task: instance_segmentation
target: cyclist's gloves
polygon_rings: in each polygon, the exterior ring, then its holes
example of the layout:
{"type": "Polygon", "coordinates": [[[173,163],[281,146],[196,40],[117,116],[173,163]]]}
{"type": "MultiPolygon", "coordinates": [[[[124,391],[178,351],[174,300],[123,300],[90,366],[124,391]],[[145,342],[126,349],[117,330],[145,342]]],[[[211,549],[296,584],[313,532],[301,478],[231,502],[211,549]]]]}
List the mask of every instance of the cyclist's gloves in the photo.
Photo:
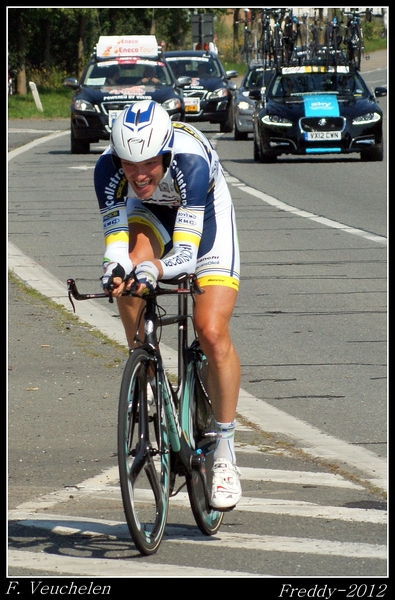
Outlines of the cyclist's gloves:
{"type": "Polygon", "coordinates": [[[159,273],[158,269],[151,261],[145,261],[136,266],[135,273],[139,283],[145,285],[146,289],[145,293],[152,293],[156,286],[159,273]]]}
{"type": "MultiPolygon", "coordinates": [[[[144,284],[146,287],[146,293],[150,293],[155,289],[159,272],[156,266],[151,261],[144,261],[137,266],[133,275],[137,279],[138,283],[144,284]]],[[[127,276],[124,268],[118,263],[112,262],[107,265],[106,270],[101,279],[103,290],[112,291],[113,287],[113,277],[121,277],[123,281],[127,281],[131,276],[133,274],[127,276]]]]}
{"type": "Polygon", "coordinates": [[[126,274],[124,268],[118,263],[112,262],[107,264],[106,270],[104,274],[101,278],[103,290],[112,291],[113,277],[120,277],[125,282],[126,274]]]}

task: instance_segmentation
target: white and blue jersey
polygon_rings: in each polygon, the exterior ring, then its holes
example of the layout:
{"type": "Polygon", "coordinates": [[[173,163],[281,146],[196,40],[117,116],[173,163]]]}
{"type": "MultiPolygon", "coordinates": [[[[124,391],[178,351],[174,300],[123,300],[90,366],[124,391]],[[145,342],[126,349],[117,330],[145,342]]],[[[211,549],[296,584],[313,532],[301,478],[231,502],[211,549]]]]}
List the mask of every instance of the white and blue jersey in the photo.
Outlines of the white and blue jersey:
{"type": "Polygon", "coordinates": [[[169,279],[183,272],[196,273],[201,286],[212,285],[222,285],[238,289],[240,274],[240,258],[233,203],[217,154],[206,137],[191,125],[174,121],[174,142],[170,166],[150,199],[138,200],[126,179],[122,169],[114,166],[109,147],[100,157],[95,167],[94,182],[102,219],[105,242],[104,266],[110,262],[120,263],[128,273],[132,267],[129,257],[129,230],[140,224],[148,226],[153,230],[160,245],[164,279],[169,279]]]}

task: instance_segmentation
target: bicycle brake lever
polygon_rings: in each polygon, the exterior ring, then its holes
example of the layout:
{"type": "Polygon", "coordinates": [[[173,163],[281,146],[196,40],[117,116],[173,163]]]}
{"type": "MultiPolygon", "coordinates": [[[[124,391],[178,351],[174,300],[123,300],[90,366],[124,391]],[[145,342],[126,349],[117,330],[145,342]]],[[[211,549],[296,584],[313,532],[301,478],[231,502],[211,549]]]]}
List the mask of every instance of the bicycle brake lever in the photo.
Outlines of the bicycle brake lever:
{"type": "Polygon", "coordinates": [[[71,304],[73,308],[73,312],[75,313],[76,312],[75,310],[75,306],[72,299],[72,294],[70,290],[68,292],[68,297],[71,304]]]}
{"type": "Polygon", "coordinates": [[[134,294],[136,292],[139,285],[139,282],[134,270],[125,278],[125,286],[130,280],[134,279],[129,290],[125,290],[124,295],[126,295],[130,296],[134,294]]]}

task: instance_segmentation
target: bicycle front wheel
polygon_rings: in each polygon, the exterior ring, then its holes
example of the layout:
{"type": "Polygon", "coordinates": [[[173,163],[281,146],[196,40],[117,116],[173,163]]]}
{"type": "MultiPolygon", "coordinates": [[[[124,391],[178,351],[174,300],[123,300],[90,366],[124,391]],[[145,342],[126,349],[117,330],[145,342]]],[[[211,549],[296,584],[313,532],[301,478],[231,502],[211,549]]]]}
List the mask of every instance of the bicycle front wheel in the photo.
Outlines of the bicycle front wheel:
{"type": "Polygon", "coordinates": [[[132,539],[141,554],[150,555],[156,552],[162,540],[166,526],[169,502],[170,458],[168,442],[166,414],[158,397],[157,375],[156,362],[146,349],[135,349],[130,355],[126,364],[122,380],[119,401],[118,424],[118,459],[120,483],[124,512],[132,539]]]}
{"type": "Polygon", "coordinates": [[[191,508],[197,525],[202,533],[209,536],[214,535],[218,530],[223,520],[224,513],[210,507],[209,501],[211,494],[213,458],[215,443],[215,436],[206,435],[214,431],[214,419],[211,406],[204,385],[204,378],[205,360],[199,349],[195,354],[195,375],[193,387],[193,393],[191,393],[189,409],[190,413],[190,431],[196,453],[193,459],[195,467],[187,478],[187,487],[191,508]]]}
{"type": "Polygon", "coordinates": [[[356,70],[361,71],[361,64],[363,45],[363,39],[362,30],[357,25],[356,34],[352,40],[354,51],[354,63],[356,70]]]}

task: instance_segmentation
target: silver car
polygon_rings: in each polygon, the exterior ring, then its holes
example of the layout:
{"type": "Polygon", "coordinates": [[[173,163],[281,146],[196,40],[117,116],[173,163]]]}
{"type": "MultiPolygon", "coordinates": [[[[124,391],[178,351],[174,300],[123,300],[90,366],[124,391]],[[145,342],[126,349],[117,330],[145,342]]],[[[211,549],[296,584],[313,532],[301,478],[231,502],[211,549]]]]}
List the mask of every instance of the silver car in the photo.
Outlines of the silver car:
{"type": "Polygon", "coordinates": [[[263,92],[275,71],[264,67],[263,62],[250,62],[249,67],[243,79],[240,87],[236,93],[234,105],[234,140],[248,140],[248,133],[253,133],[253,127],[252,118],[255,101],[249,97],[250,91],[259,89],[263,92]]]}

